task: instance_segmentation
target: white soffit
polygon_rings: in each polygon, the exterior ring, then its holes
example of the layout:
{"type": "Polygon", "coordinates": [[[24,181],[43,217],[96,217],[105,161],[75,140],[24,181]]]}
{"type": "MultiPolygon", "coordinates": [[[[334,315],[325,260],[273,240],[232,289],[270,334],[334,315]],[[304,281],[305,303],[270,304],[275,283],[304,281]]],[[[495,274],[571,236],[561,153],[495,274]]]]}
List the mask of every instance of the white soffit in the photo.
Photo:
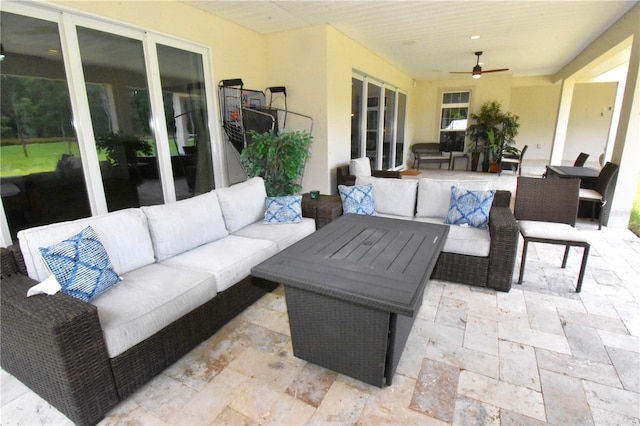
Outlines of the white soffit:
{"type": "Polygon", "coordinates": [[[542,1],[324,1],[317,0],[292,1],[186,1],[185,3],[260,33],[265,34],[322,24],[328,24],[383,58],[418,79],[452,78],[448,71],[471,71],[476,59],[474,51],[483,51],[483,68],[510,68],[509,74],[518,76],[551,75],[557,72],[633,6],[637,1],[584,1],[576,0],[542,1]],[[476,34],[482,37],[478,40],[471,40],[470,36],[476,34]]]}

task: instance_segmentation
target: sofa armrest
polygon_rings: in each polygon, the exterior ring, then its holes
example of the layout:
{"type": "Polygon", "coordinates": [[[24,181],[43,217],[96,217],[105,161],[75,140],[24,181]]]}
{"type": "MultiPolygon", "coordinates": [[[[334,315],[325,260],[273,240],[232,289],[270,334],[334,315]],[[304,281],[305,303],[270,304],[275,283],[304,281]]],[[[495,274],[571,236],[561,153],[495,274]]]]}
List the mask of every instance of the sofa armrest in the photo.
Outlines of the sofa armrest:
{"type": "Polygon", "coordinates": [[[401,177],[401,173],[400,171],[388,170],[372,170],[371,174],[373,177],[386,178],[391,178],[400,179],[401,177]]]}
{"type": "Polygon", "coordinates": [[[37,282],[22,274],[13,274],[0,280],[0,333],[2,337],[0,348],[0,362],[3,369],[13,375],[77,424],[95,424],[119,401],[97,313],[96,307],[60,292],[52,296],[40,295],[26,298],[27,290],[37,282]]]}
{"type": "Polygon", "coordinates": [[[510,191],[506,190],[496,190],[493,201],[492,206],[499,207],[505,207],[510,208],[511,196],[512,195],[510,191]]]}
{"type": "MultiPolygon", "coordinates": [[[[337,185],[342,185],[351,186],[355,185],[356,176],[349,174],[349,165],[346,166],[341,166],[337,168],[337,185]]],[[[394,178],[401,179],[401,171],[373,170],[372,170],[370,175],[374,177],[390,178],[394,178]]]]}
{"type": "Polygon", "coordinates": [[[519,238],[519,230],[517,222],[511,210],[507,207],[494,206],[491,208],[489,220],[490,241],[489,267],[487,281],[487,286],[502,291],[509,291],[511,287],[519,238]]]}

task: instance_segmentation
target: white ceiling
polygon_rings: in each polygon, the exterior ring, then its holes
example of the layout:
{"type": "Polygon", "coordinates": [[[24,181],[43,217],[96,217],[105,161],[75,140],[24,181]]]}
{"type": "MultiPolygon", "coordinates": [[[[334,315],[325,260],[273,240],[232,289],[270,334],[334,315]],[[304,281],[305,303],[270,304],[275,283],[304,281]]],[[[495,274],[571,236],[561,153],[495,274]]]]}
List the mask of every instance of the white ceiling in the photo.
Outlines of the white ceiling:
{"type": "Polygon", "coordinates": [[[598,0],[594,1],[569,0],[547,1],[459,1],[405,1],[371,0],[364,1],[286,0],[199,1],[185,3],[263,34],[267,34],[322,24],[328,24],[417,79],[437,79],[454,77],[448,71],[471,71],[476,62],[475,51],[483,51],[483,69],[506,68],[515,76],[551,75],[557,72],[632,7],[637,1],[598,0]],[[479,40],[470,40],[471,35],[481,35],[479,40]]]}

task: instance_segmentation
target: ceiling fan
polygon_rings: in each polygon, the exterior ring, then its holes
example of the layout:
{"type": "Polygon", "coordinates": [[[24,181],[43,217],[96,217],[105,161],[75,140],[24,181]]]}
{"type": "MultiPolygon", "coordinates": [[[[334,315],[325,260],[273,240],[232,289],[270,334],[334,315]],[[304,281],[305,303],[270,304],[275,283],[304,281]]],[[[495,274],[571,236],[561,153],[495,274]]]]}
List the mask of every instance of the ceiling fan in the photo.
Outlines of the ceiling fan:
{"type": "Polygon", "coordinates": [[[487,70],[483,71],[481,66],[479,64],[480,57],[483,53],[482,51],[478,51],[474,53],[477,57],[477,62],[472,71],[470,72],[449,72],[455,74],[471,74],[473,78],[480,78],[483,73],[488,73],[508,71],[508,68],[494,69],[487,70]]]}

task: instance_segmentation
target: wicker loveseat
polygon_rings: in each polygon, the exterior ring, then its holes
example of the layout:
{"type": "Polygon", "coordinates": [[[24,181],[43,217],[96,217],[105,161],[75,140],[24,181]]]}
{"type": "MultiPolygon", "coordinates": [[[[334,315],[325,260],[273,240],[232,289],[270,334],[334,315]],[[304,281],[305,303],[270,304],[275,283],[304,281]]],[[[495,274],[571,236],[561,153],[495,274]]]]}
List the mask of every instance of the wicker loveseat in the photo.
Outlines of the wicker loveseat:
{"type": "MultiPolygon", "coordinates": [[[[488,229],[452,225],[446,242],[432,275],[432,278],[490,288],[507,292],[511,289],[519,234],[518,226],[510,207],[511,192],[498,190],[495,194],[489,216],[488,229]]],[[[356,185],[372,184],[376,210],[378,215],[386,217],[442,224],[449,208],[452,186],[460,186],[470,190],[486,190],[491,182],[466,180],[399,179],[377,178],[373,176],[357,176],[356,185]]]]}
{"type": "Polygon", "coordinates": [[[266,193],[262,179],[254,178],[236,185],[170,204],[117,211],[105,215],[29,229],[18,233],[20,245],[2,249],[1,311],[1,364],[3,369],[12,374],[77,424],[96,424],[112,408],[220,328],[267,292],[273,290],[275,284],[250,277],[251,268],[281,250],[315,231],[315,221],[303,217],[301,222],[272,225],[263,223],[266,193]],[[115,271],[123,280],[88,303],[60,292],[51,296],[41,295],[26,298],[27,290],[47,276],[44,263],[38,255],[38,247],[47,247],[89,226],[95,231],[111,259],[115,271]]]}

